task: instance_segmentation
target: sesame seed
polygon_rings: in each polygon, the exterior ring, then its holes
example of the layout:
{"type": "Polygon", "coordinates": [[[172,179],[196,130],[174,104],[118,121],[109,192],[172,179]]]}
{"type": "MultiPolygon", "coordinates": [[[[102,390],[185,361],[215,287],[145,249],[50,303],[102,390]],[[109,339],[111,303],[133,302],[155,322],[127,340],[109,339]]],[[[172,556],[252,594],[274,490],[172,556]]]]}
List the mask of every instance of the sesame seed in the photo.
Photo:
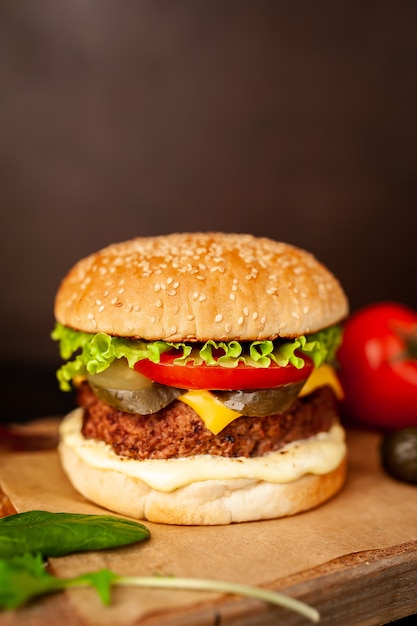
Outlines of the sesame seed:
{"type": "Polygon", "coordinates": [[[193,321],[194,319],[194,315],[190,314],[188,315],[187,316],[187,320],[189,321],[193,321]]]}
{"type": "Polygon", "coordinates": [[[248,307],[244,307],[243,312],[246,317],[249,315],[249,311],[248,307]]]}
{"type": "Polygon", "coordinates": [[[293,317],[298,320],[300,319],[300,315],[297,312],[293,311],[292,314],[293,317]]]}
{"type": "Polygon", "coordinates": [[[192,299],[195,300],[197,300],[199,296],[199,293],[198,292],[194,292],[192,295],[192,299]]]}
{"type": "Polygon", "coordinates": [[[160,307],[162,307],[162,301],[159,299],[157,299],[155,303],[155,306],[159,308],[160,307]]]}
{"type": "Polygon", "coordinates": [[[155,292],[159,292],[161,288],[160,284],[158,283],[157,282],[154,286],[154,288],[155,292]]]}
{"type": "Polygon", "coordinates": [[[155,316],[151,316],[150,321],[153,325],[156,321],[156,317],[155,316]]]}
{"type": "Polygon", "coordinates": [[[105,307],[103,304],[99,306],[98,311],[98,312],[102,313],[105,308],[105,307]]]}
{"type": "Polygon", "coordinates": [[[203,302],[207,300],[207,296],[206,296],[203,294],[199,296],[199,299],[198,297],[199,302],[203,302]]]}
{"type": "Polygon", "coordinates": [[[225,326],[225,330],[228,334],[231,330],[231,324],[229,323],[228,322],[225,326]]]}
{"type": "Polygon", "coordinates": [[[258,316],[258,313],[256,312],[254,312],[252,316],[253,320],[256,320],[258,316]]]}
{"type": "Polygon", "coordinates": [[[238,325],[243,325],[244,321],[244,319],[242,315],[241,317],[239,317],[238,321],[238,325]]]}
{"type": "Polygon", "coordinates": [[[232,301],[235,301],[236,299],[236,295],[234,293],[230,293],[229,296],[232,301]]]}
{"type": "Polygon", "coordinates": [[[221,321],[222,321],[223,317],[222,314],[217,314],[215,318],[215,322],[217,323],[221,321]]]}
{"type": "Polygon", "coordinates": [[[113,297],[111,301],[111,304],[114,304],[112,305],[116,304],[117,300],[117,297],[113,297]]]}
{"type": "Polygon", "coordinates": [[[166,293],[170,296],[175,296],[177,293],[176,289],[172,289],[170,290],[166,293]]]}

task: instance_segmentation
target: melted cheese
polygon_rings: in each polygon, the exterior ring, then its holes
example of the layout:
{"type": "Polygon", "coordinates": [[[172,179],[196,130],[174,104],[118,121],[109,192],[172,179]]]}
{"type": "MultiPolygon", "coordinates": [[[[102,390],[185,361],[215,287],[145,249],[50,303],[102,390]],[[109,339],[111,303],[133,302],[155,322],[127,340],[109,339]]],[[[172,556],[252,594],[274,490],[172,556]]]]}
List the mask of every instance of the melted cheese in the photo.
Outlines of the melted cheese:
{"type": "Polygon", "coordinates": [[[166,492],[170,492],[185,485],[199,481],[212,480],[246,479],[253,481],[265,481],[275,483],[285,483],[295,480],[308,473],[325,474],[338,467],[346,455],[345,432],[341,425],[336,425],[328,432],[324,432],[308,439],[288,444],[281,450],[259,457],[247,458],[243,457],[229,458],[219,456],[199,455],[175,459],[139,461],[125,457],[118,456],[109,445],[103,442],[84,438],[81,433],[82,409],[76,409],[65,418],[61,424],[60,431],[62,445],[69,446],[82,461],[93,467],[104,470],[120,472],[139,479],[155,489],[166,492]]]}
{"type": "Polygon", "coordinates": [[[334,369],[328,364],[324,364],[318,368],[315,368],[303,387],[299,395],[300,397],[311,393],[316,389],[322,386],[329,385],[333,390],[339,399],[343,399],[343,391],[341,385],[334,369]]]}
{"type": "Polygon", "coordinates": [[[225,406],[214,396],[209,391],[201,390],[191,390],[178,397],[178,399],[192,407],[196,413],[200,416],[206,426],[212,433],[216,435],[235,419],[241,416],[241,414],[225,406]]]}
{"type": "MultiPolygon", "coordinates": [[[[220,432],[232,421],[241,416],[241,414],[226,407],[214,396],[209,391],[201,390],[193,390],[184,393],[178,399],[192,407],[203,421],[205,425],[212,433],[216,435],[220,432]]],[[[343,396],[341,386],[334,370],[330,365],[324,364],[319,368],[314,370],[306,382],[301,391],[300,396],[308,395],[321,386],[328,385],[332,387],[337,397],[341,398],[343,396]]]]}

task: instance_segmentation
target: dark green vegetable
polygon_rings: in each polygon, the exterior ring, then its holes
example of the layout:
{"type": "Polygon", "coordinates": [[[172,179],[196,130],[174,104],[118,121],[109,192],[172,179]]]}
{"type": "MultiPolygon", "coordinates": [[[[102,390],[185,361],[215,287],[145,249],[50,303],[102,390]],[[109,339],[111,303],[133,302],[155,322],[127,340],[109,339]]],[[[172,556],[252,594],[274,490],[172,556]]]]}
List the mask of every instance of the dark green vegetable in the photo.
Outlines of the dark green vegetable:
{"type": "Polygon", "coordinates": [[[119,410],[135,414],[147,415],[158,411],[168,405],[184,391],[182,390],[156,383],[129,367],[128,362],[124,358],[115,360],[103,371],[93,375],[87,373],[87,379],[96,396],[111,406],[119,410]]]}
{"type": "Polygon", "coordinates": [[[387,473],[393,477],[404,482],[413,484],[417,484],[417,427],[408,427],[386,435],[383,437],[380,449],[382,466],[387,473]]]}
{"type": "Polygon", "coordinates": [[[150,537],[150,531],[140,523],[109,515],[92,515],[69,513],[52,513],[47,511],[35,510],[0,518],[0,557],[6,558],[27,553],[39,553],[44,556],[52,556],[56,557],[75,552],[111,548],[131,544],[150,537]]]}
{"type": "Polygon", "coordinates": [[[263,417],[282,412],[289,408],[297,396],[306,381],[301,382],[291,383],[272,389],[265,389],[249,391],[240,390],[236,391],[212,392],[220,402],[221,402],[228,408],[236,411],[250,417],[263,417]]]}
{"type": "Polygon", "coordinates": [[[69,587],[91,585],[97,590],[101,599],[104,604],[110,604],[110,586],[119,577],[106,569],[91,573],[85,574],[69,579],[58,578],[48,573],[41,554],[26,554],[9,559],[0,559],[0,608],[7,609],[14,609],[23,605],[32,599],[50,593],[62,590],[69,587]]]}
{"type": "Polygon", "coordinates": [[[89,586],[95,588],[104,604],[110,604],[111,598],[111,589],[113,585],[133,586],[147,588],[184,589],[210,591],[221,593],[238,594],[274,604],[297,612],[314,622],[319,621],[319,614],[316,609],[302,602],[277,592],[262,588],[240,584],[215,580],[153,576],[144,577],[130,576],[121,576],[107,569],[103,569],[71,578],[58,578],[49,573],[45,567],[41,555],[27,554],[9,559],[0,559],[0,608],[11,610],[22,606],[29,601],[46,594],[55,592],[73,587],[82,587],[89,586]]]}
{"type": "Polygon", "coordinates": [[[97,384],[92,380],[94,377],[89,378],[90,385],[98,398],[117,409],[121,411],[137,414],[146,415],[156,412],[168,405],[176,398],[185,392],[176,388],[154,383],[145,388],[135,390],[107,388],[97,384]]]}

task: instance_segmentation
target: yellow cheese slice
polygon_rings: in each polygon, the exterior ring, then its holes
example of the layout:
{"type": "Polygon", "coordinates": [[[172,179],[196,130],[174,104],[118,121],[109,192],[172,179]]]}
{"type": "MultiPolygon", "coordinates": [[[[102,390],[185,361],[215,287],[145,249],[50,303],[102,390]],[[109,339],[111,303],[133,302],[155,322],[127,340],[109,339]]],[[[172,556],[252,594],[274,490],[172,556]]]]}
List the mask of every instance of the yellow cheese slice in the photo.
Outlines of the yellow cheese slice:
{"type": "MultiPolygon", "coordinates": [[[[221,432],[229,423],[243,415],[226,407],[214,396],[209,391],[203,390],[190,390],[181,395],[178,399],[192,407],[203,421],[205,425],[212,433],[216,435],[221,432]]],[[[319,368],[314,370],[300,392],[299,396],[304,396],[310,394],[317,388],[321,386],[328,385],[332,387],[337,397],[342,399],[343,395],[342,388],[334,370],[330,365],[324,364],[319,368]]]]}
{"type": "Polygon", "coordinates": [[[319,368],[315,368],[301,390],[299,397],[310,394],[317,388],[327,385],[331,387],[336,395],[339,399],[343,399],[343,390],[339,380],[333,367],[328,364],[322,364],[319,368]]]}
{"type": "Polygon", "coordinates": [[[208,391],[204,390],[191,390],[178,397],[178,399],[192,407],[201,418],[209,430],[215,435],[219,433],[233,420],[241,416],[241,414],[226,407],[208,391]]]}

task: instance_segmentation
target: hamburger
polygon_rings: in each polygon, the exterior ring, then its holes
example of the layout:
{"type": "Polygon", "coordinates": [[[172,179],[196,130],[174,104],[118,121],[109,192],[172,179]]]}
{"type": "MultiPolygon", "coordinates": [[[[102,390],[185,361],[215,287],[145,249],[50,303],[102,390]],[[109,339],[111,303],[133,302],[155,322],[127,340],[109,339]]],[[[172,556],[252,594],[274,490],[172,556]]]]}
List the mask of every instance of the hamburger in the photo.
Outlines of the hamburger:
{"type": "Polygon", "coordinates": [[[178,525],[212,525],[277,518],[303,512],[328,500],[342,488],[346,475],[346,437],[338,417],[340,390],[333,366],[335,353],[341,342],[341,322],[348,314],[347,297],[335,276],[310,253],[289,244],[247,234],[207,232],[141,237],[110,245],[78,262],[63,279],[56,294],[54,339],[58,341],[63,363],[57,374],[62,391],[76,390],[76,407],[60,424],[59,454],[64,470],[75,489],[88,499],[108,509],[138,519],[178,525]]]}

